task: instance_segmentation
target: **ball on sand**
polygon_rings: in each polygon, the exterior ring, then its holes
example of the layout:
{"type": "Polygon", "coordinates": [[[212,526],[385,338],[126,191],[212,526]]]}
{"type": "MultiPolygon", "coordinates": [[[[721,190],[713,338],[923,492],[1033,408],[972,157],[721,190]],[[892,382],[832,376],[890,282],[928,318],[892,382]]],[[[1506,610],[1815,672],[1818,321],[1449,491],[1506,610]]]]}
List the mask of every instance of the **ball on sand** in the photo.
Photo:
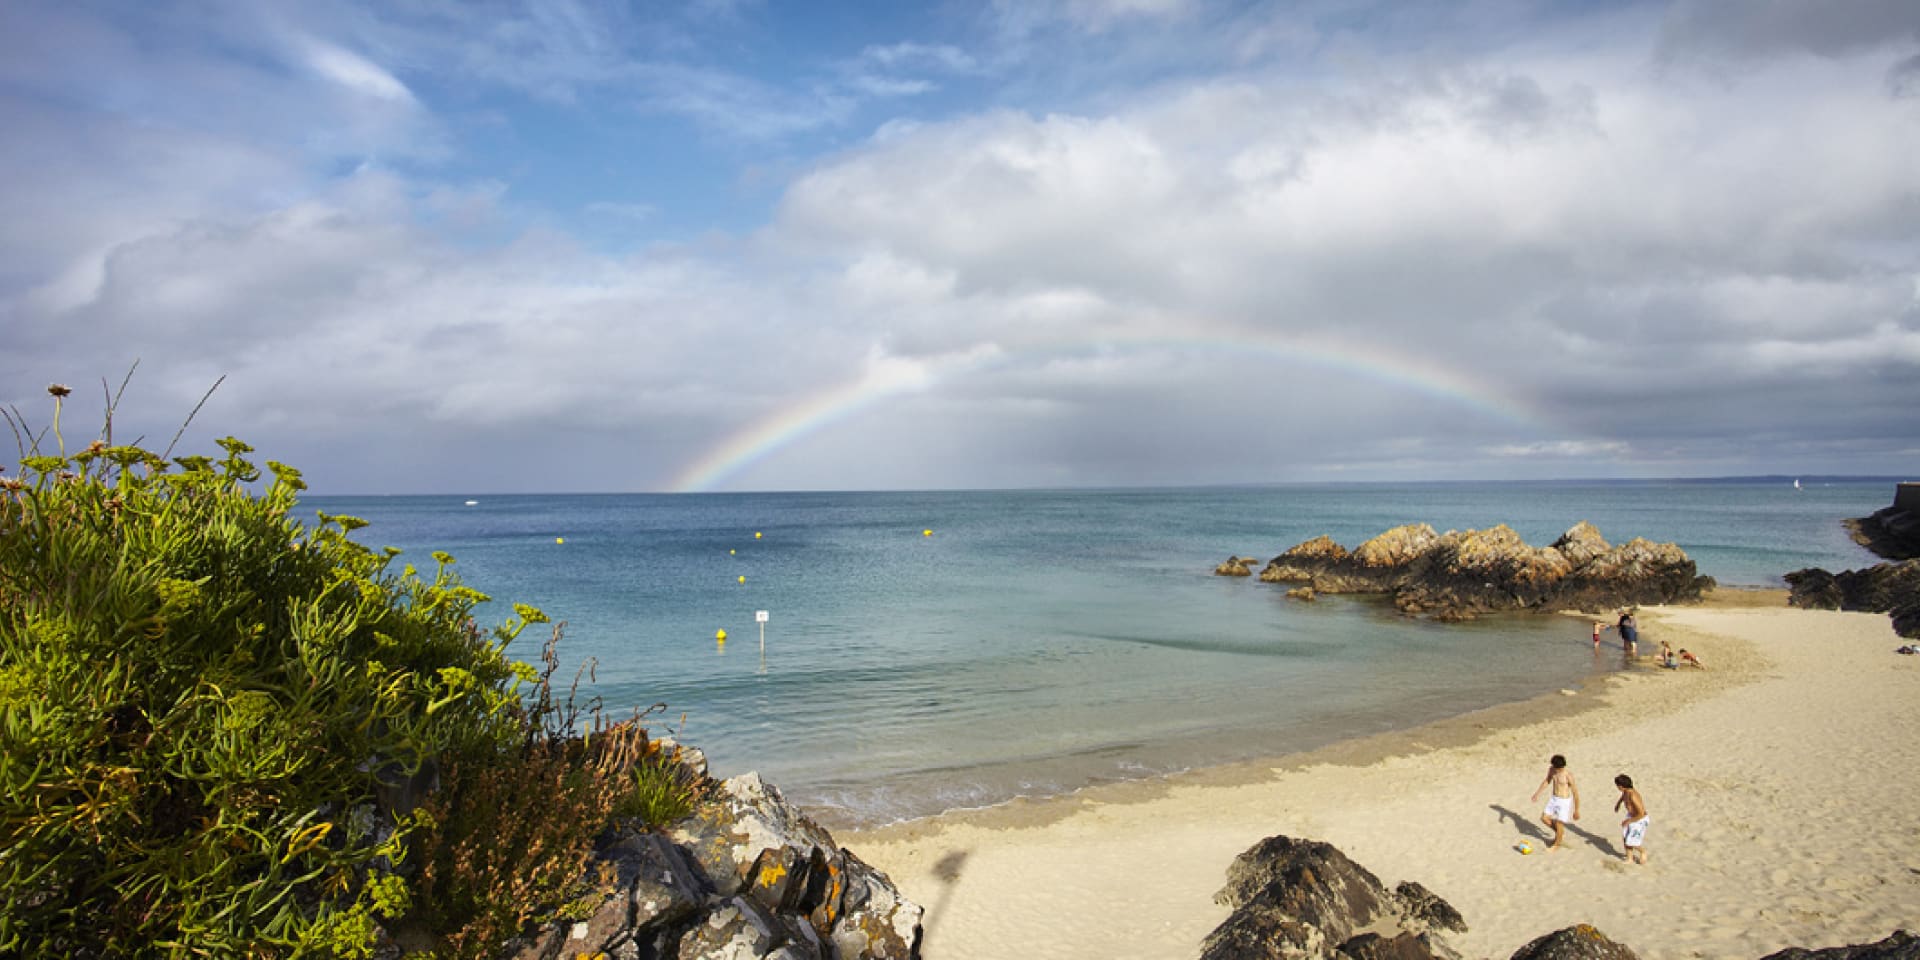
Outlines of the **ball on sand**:
{"type": "Polygon", "coordinates": [[[1519,846],[1519,852],[1525,856],[1534,852],[1531,844],[1523,841],[1519,846]]]}

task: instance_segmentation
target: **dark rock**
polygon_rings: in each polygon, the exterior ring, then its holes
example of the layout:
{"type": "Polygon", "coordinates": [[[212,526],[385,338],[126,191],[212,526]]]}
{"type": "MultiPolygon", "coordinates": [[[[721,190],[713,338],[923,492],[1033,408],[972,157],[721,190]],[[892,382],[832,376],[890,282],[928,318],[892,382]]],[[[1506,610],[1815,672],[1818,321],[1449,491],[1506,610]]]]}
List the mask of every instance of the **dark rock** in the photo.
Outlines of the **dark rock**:
{"type": "Polygon", "coordinates": [[[1785,574],[1784,579],[1790,586],[1789,605],[1805,609],[1840,610],[1845,601],[1845,595],[1834,574],[1820,568],[1806,568],[1785,574]]]}
{"type": "Polygon", "coordinates": [[[918,956],[922,908],[903,897],[886,876],[835,845],[830,835],[753,773],[711,786],[711,799],[663,834],[647,832],[630,823],[603,836],[586,876],[612,890],[583,921],[550,923],[511,945],[515,960],[538,960],[604,954],[612,960],[857,960],[913,960],[918,956]]]}
{"type": "Polygon", "coordinates": [[[1920,938],[1900,930],[1883,940],[1873,943],[1818,949],[1790,948],[1766,956],[1761,960],[1920,960],[1920,938]]]}
{"type": "Polygon", "coordinates": [[[1434,944],[1426,935],[1404,932],[1394,937],[1386,937],[1376,933],[1361,934],[1349,940],[1338,948],[1338,955],[1356,960],[1438,960],[1451,955],[1450,951],[1435,952],[1434,944]]]}
{"type": "Polygon", "coordinates": [[[1298,545],[1273,559],[1259,575],[1263,582],[1304,583],[1319,593],[1387,593],[1402,612],[1450,621],[1471,619],[1482,613],[1513,610],[1598,609],[1696,600],[1714,585],[1677,546],[1637,539],[1611,547],[1591,524],[1581,521],[1548,547],[1531,547],[1507,526],[1437,534],[1426,524],[1396,526],[1349,552],[1323,535],[1298,545]]]}
{"type": "Polygon", "coordinates": [[[1455,910],[1417,884],[1402,884],[1398,894],[1389,894],[1375,876],[1329,844],[1278,836],[1263,840],[1236,858],[1215,901],[1236,909],[1204,940],[1201,960],[1456,960],[1457,954],[1434,929],[1443,926],[1466,929],[1455,910]]]}
{"type": "Polygon", "coordinates": [[[1380,916],[1389,896],[1377,878],[1331,845],[1321,842],[1278,836],[1265,839],[1237,857],[1228,870],[1227,885],[1214,897],[1217,903],[1237,908],[1252,904],[1275,910],[1294,920],[1317,929],[1326,943],[1342,943],[1380,916]]]}
{"type": "Polygon", "coordinates": [[[786,942],[789,935],[778,917],[746,898],[732,897],[723,902],[687,932],[679,944],[678,960],[735,960],[739,958],[762,958],[786,942]]]}
{"type": "Polygon", "coordinates": [[[1637,956],[1628,948],[1610,939],[1590,925],[1581,924],[1560,930],[1533,940],[1512,955],[1511,960],[1638,960],[1637,956]]]}
{"type": "Polygon", "coordinates": [[[840,917],[832,924],[828,939],[837,956],[843,958],[862,957],[877,960],[907,960],[918,957],[923,908],[905,899],[880,872],[866,864],[849,851],[841,851],[844,855],[844,880],[840,917]]]}
{"type": "Polygon", "coordinates": [[[1252,905],[1237,909],[1203,941],[1200,960],[1298,960],[1331,956],[1324,932],[1310,924],[1303,923],[1274,908],[1252,905]]]}
{"type": "Polygon", "coordinates": [[[1909,638],[1920,638],[1920,558],[1898,562],[1882,563],[1866,569],[1845,571],[1836,575],[1818,568],[1809,568],[1789,573],[1785,577],[1791,588],[1789,605],[1811,609],[1833,609],[1890,613],[1896,634],[1909,638]]]}
{"type": "Polygon", "coordinates": [[[1313,601],[1317,598],[1313,587],[1309,586],[1304,586],[1290,589],[1285,593],[1288,598],[1305,601],[1313,601]]]}
{"type": "Polygon", "coordinates": [[[1920,558],[1920,483],[1902,483],[1897,485],[1894,504],[1865,518],[1851,519],[1844,522],[1856,541],[1882,558],[1895,561],[1920,558]]]}
{"type": "Polygon", "coordinates": [[[612,862],[617,872],[617,884],[625,890],[633,926],[644,931],[678,924],[698,912],[709,890],[698,868],[684,850],[656,833],[626,838],[600,856],[612,862]]]}
{"type": "Polygon", "coordinates": [[[1413,925],[1462,933],[1468,932],[1468,926],[1463,916],[1450,904],[1417,882],[1405,881],[1396,886],[1394,894],[1405,918],[1413,925]]]}

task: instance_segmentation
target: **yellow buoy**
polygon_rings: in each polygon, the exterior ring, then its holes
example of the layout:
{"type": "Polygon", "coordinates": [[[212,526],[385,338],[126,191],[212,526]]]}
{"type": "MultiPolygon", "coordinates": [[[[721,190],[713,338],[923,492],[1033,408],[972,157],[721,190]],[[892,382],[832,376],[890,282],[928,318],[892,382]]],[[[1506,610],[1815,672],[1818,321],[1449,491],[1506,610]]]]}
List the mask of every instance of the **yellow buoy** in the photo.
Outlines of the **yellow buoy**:
{"type": "Polygon", "coordinates": [[[762,537],[762,533],[757,530],[754,534],[755,539],[759,539],[762,537]]]}
{"type": "Polygon", "coordinates": [[[723,629],[716,630],[716,640],[723,643],[727,637],[727,632],[723,629]]]}
{"type": "Polygon", "coordinates": [[[932,533],[931,529],[923,529],[923,537],[931,537],[932,533]]]}
{"type": "Polygon", "coordinates": [[[561,537],[555,537],[555,544],[563,544],[565,539],[561,537]]]}
{"type": "Polygon", "coordinates": [[[745,580],[744,575],[740,575],[737,579],[739,583],[744,584],[745,580]]]}
{"type": "Polygon", "coordinates": [[[736,550],[730,548],[729,552],[730,556],[732,555],[736,555],[736,550]]]}

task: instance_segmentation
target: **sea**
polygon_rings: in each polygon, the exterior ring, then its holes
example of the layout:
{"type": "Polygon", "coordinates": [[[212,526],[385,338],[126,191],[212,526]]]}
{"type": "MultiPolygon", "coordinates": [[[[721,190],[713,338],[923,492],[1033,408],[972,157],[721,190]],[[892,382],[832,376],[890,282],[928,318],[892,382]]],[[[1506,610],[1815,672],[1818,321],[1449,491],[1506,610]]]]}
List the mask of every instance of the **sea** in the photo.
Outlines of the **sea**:
{"type": "MultiPolygon", "coordinates": [[[[1283,586],[1211,575],[1230,554],[1265,559],[1321,533],[1351,547],[1395,525],[1424,521],[1443,531],[1505,524],[1540,546],[1587,519],[1613,544],[1635,537],[1675,542],[1726,587],[1781,587],[1784,572],[1815,565],[1837,571],[1876,562],[1841,526],[1892,502],[1893,480],[1766,480],[1290,485],[1164,489],[312,497],[302,507],[370,520],[355,538],[430,570],[435,549],[451,553],[465,582],[493,597],[481,619],[506,620],[514,602],[532,604],[563,624],[562,678],[591,666],[581,685],[618,717],[656,706],[645,725],[703,749],[717,777],[756,770],[831,826],[868,826],[1317,748],[1573,687],[1627,665],[1615,643],[1594,652],[1586,623],[1566,616],[1504,615],[1456,625],[1406,618],[1380,599],[1287,600],[1283,586]]],[[[547,628],[532,627],[508,651],[536,662],[547,628]]]]}

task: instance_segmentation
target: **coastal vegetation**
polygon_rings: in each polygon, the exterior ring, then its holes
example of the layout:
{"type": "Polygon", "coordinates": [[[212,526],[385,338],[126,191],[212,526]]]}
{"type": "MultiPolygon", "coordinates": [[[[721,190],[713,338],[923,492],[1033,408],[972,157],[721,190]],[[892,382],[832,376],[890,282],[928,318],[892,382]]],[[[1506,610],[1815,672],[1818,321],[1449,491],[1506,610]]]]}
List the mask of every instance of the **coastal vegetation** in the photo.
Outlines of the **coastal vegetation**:
{"type": "Polygon", "coordinates": [[[685,777],[634,716],[616,720],[574,685],[556,693],[558,624],[537,667],[508,657],[509,645],[548,616],[523,603],[492,629],[475,621],[489,597],[461,581],[452,556],[436,552],[426,569],[352,539],[366,521],[321,513],[311,526],[296,519],[301,472],[270,459],[262,472],[239,439],[219,440],[220,455],[179,456],[114,442],[111,407],[97,440],[70,451],[59,422],[66,387],[54,386],[52,423],[36,434],[15,410],[6,416],[22,451],[15,470],[0,472],[0,953],[80,956],[366,956],[395,938],[423,956],[484,956],[525,928],[600,899],[588,862],[595,836],[617,815],[661,824],[691,807],[699,778],[685,777]]]}

